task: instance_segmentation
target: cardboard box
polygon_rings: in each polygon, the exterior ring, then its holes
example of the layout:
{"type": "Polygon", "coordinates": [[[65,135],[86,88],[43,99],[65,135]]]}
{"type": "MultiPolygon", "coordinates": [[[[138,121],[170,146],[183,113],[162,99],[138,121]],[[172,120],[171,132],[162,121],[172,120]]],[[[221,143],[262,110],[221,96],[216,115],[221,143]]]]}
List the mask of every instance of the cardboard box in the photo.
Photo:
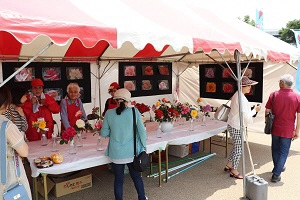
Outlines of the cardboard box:
{"type": "Polygon", "coordinates": [[[189,144],[189,154],[192,154],[198,152],[200,147],[200,141],[198,142],[196,142],[189,144]]]}
{"type": "Polygon", "coordinates": [[[56,197],[60,197],[68,194],[92,187],[92,174],[89,172],[85,170],[84,170],[77,173],[76,174],[66,177],[52,177],[52,180],[55,184],[53,191],[53,192],[56,197]]]}
{"type": "MultiPolygon", "coordinates": [[[[39,194],[41,194],[42,197],[45,197],[44,188],[44,184],[43,177],[37,177],[37,190],[39,194]]],[[[47,194],[49,194],[49,193],[54,186],[55,186],[55,184],[47,175],[47,194]]]]}
{"type": "Polygon", "coordinates": [[[169,149],[169,155],[172,155],[178,157],[182,157],[180,158],[187,156],[189,153],[189,145],[187,144],[185,145],[170,145],[168,151],[169,149]]]}

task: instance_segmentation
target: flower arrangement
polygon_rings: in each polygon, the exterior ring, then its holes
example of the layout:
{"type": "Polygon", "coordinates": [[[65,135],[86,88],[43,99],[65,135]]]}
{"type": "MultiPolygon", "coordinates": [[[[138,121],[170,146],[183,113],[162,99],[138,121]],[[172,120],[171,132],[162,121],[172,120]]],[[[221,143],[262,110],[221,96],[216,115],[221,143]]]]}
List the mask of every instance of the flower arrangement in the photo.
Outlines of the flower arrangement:
{"type": "Polygon", "coordinates": [[[199,108],[199,110],[202,114],[203,113],[204,116],[210,117],[209,112],[215,112],[217,109],[217,107],[215,108],[208,104],[206,105],[200,105],[203,104],[202,101],[203,100],[199,97],[197,100],[199,108]]]}
{"type": "Polygon", "coordinates": [[[131,104],[135,106],[139,111],[142,115],[146,112],[149,112],[150,110],[150,106],[147,105],[143,103],[136,103],[134,100],[131,104]]]}
{"type": "Polygon", "coordinates": [[[95,119],[96,119],[96,121],[94,125],[94,129],[89,123],[87,124],[86,125],[86,129],[89,130],[93,131],[94,132],[93,135],[97,134],[98,132],[99,134],[102,127],[103,118],[100,114],[100,110],[99,107],[94,107],[92,110],[92,114],[89,116],[91,117],[90,120],[95,119]]]}
{"type": "Polygon", "coordinates": [[[45,119],[42,119],[35,122],[32,122],[32,126],[36,128],[37,128],[37,132],[42,132],[40,133],[44,134],[46,130],[47,131],[50,129],[46,128],[47,123],[43,120],[45,119]]]}
{"type": "Polygon", "coordinates": [[[181,115],[179,116],[186,119],[187,122],[192,116],[191,115],[191,105],[187,102],[184,103],[176,102],[176,109],[179,113],[181,115]]]}
{"type": "Polygon", "coordinates": [[[60,144],[68,144],[69,141],[73,141],[73,139],[77,132],[76,131],[74,128],[75,127],[70,127],[66,129],[62,134],[62,141],[61,139],[60,144]]]}
{"type": "Polygon", "coordinates": [[[176,109],[176,105],[175,104],[168,101],[164,98],[162,100],[158,100],[155,105],[152,106],[152,110],[154,111],[155,115],[155,120],[158,122],[170,122],[174,120],[181,115],[180,114],[176,109]]]}

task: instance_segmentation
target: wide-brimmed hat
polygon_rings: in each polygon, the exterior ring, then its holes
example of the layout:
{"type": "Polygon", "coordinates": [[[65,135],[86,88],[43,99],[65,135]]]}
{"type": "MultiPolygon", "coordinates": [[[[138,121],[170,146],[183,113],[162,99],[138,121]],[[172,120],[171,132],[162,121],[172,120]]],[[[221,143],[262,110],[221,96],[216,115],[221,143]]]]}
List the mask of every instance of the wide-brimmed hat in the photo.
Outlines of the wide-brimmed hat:
{"type": "Polygon", "coordinates": [[[114,99],[122,99],[126,101],[130,101],[131,95],[131,93],[127,90],[128,89],[123,88],[119,89],[116,91],[114,95],[114,99]]]}
{"type": "Polygon", "coordinates": [[[34,87],[40,86],[44,86],[44,84],[42,80],[38,78],[36,78],[31,81],[31,86],[34,87]]]}
{"type": "Polygon", "coordinates": [[[246,76],[243,76],[241,82],[241,86],[255,85],[259,83],[256,81],[254,81],[250,79],[246,76]]]}
{"type": "Polygon", "coordinates": [[[108,89],[109,90],[116,90],[120,88],[120,87],[117,82],[112,82],[114,83],[111,83],[108,89]]]}

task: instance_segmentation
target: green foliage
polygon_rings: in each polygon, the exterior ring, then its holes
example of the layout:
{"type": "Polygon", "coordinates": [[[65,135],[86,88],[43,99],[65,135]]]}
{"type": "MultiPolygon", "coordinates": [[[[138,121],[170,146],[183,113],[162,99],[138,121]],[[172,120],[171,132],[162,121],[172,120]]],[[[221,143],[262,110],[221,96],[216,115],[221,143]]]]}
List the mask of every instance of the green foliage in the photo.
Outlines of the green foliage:
{"type": "Polygon", "coordinates": [[[286,24],[286,27],[281,29],[282,30],[279,30],[280,39],[290,44],[292,44],[296,45],[296,43],[295,36],[293,31],[290,30],[293,29],[300,29],[300,20],[295,20],[297,19],[290,21],[286,24]]]}
{"type": "Polygon", "coordinates": [[[249,15],[244,16],[244,18],[245,19],[241,20],[248,24],[255,27],[255,22],[252,18],[251,20],[249,15]]]}

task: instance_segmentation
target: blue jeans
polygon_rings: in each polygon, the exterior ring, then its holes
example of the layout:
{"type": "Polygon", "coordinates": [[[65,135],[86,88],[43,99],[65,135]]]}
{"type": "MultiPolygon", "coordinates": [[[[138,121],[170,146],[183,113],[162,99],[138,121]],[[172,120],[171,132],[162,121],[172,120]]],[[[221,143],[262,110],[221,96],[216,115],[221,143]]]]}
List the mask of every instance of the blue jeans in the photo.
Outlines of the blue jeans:
{"type": "MultiPolygon", "coordinates": [[[[118,200],[122,200],[123,198],[123,192],[124,174],[124,170],[125,164],[118,164],[112,163],[112,165],[114,172],[115,176],[114,185],[114,191],[115,199],[118,200]]],[[[145,194],[143,181],[141,175],[140,177],[140,173],[134,170],[133,167],[133,163],[127,163],[130,175],[134,183],[136,190],[138,194],[138,199],[141,200],[146,200],[145,194]]]]}
{"type": "Polygon", "coordinates": [[[272,156],[274,167],[272,171],[272,173],[278,176],[280,176],[280,175],[285,164],[288,156],[292,138],[285,138],[277,136],[272,135],[272,148],[271,146],[272,152],[272,156]]]}

